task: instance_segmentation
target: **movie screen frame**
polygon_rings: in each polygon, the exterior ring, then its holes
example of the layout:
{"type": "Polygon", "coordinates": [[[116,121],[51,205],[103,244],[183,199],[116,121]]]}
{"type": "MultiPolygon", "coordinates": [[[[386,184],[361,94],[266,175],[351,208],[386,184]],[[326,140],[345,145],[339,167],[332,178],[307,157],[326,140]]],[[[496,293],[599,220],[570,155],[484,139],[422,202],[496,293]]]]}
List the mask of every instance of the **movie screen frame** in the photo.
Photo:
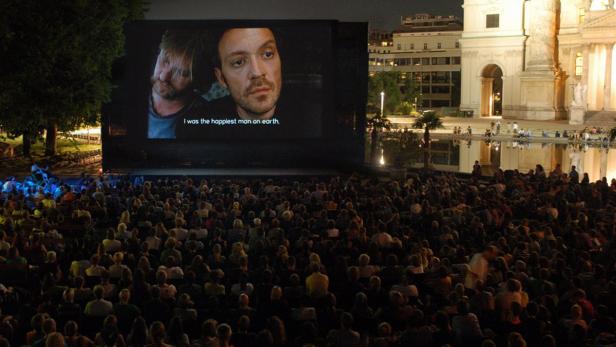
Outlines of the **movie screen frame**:
{"type": "MultiPolygon", "coordinates": [[[[217,142],[231,139],[239,141],[274,141],[318,139],[323,137],[333,122],[334,96],[333,76],[334,72],[333,35],[336,21],[245,21],[233,20],[207,21],[137,21],[126,28],[127,36],[123,78],[119,82],[119,97],[115,97],[112,103],[113,112],[107,118],[109,135],[129,137],[134,141],[146,141],[217,142]],[[250,30],[273,35],[281,63],[279,83],[271,83],[255,94],[262,99],[268,99],[268,92],[280,94],[275,108],[283,114],[261,119],[244,119],[234,111],[241,108],[241,95],[236,99],[231,84],[222,89],[219,80],[228,81],[222,73],[217,76],[215,61],[219,59],[220,39],[231,32],[246,32],[250,34],[250,30]],[[197,105],[193,102],[185,105],[194,106],[195,114],[188,117],[184,114],[175,115],[176,125],[173,136],[151,132],[150,123],[153,99],[156,95],[152,81],[160,55],[164,35],[169,32],[182,33],[192,32],[212,41],[200,48],[207,61],[189,72],[201,76],[199,100],[206,100],[197,105]],[[215,104],[214,111],[208,110],[208,104],[215,104]],[[224,99],[234,102],[221,103],[215,102],[224,99]]],[[[258,55],[256,50],[247,54],[254,61],[258,55]]],[[[188,39],[194,51],[194,40],[188,39]]],[[[263,74],[270,82],[275,79],[263,74]]]]}

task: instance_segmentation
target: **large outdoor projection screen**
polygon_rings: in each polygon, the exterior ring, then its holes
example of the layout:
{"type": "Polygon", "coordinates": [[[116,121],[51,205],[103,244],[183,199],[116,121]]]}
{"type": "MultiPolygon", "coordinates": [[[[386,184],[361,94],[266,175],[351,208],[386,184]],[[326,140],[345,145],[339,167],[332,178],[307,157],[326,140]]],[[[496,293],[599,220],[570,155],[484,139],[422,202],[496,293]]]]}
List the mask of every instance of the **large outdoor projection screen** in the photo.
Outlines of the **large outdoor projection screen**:
{"type": "Polygon", "coordinates": [[[329,140],[338,141],[346,136],[341,128],[355,129],[354,119],[342,119],[337,112],[336,66],[336,37],[340,23],[333,21],[271,21],[210,20],[206,21],[138,21],[126,27],[126,54],[115,69],[116,84],[112,101],[103,116],[104,164],[144,162],[151,166],[173,166],[174,161],[204,163],[220,155],[252,158],[259,157],[252,152],[262,146],[273,146],[272,161],[281,146],[289,148],[283,153],[292,157],[293,148],[309,149],[311,145],[323,146],[329,140]]]}

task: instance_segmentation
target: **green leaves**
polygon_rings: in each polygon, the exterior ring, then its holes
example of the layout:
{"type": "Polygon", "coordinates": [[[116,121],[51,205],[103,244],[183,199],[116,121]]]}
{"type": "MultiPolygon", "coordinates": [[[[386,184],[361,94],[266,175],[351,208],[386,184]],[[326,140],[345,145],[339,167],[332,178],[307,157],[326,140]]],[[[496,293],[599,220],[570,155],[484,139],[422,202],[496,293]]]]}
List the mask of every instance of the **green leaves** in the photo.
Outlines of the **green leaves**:
{"type": "Polygon", "coordinates": [[[386,117],[381,114],[378,110],[375,115],[369,118],[367,118],[367,125],[376,129],[379,130],[383,128],[387,130],[390,130],[392,125],[390,120],[386,117]]]}
{"type": "Polygon", "coordinates": [[[425,111],[416,119],[413,125],[414,128],[432,130],[444,127],[441,118],[433,111],[425,111]]]}
{"type": "Polygon", "coordinates": [[[368,85],[368,110],[380,110],[381,96],[382,90],[385,94],[384,99],[384,114],[390,114],[396,112],[400,112],[404,114],[408,114],[411,112],[404,112],[409,108],[401,104],[405,102],[411,104],[415,102],[415,98],[419,96],[419,91],[414,81],[410,78],[402,78],[401,72],[395,71],[384,71],[377,72],[369,78],[368,85]]]}
{"type": "Polygon", "coordinates": [[[15,134],[27,132],[37,133],[54,122],[60,130],[69,130],[79,126],[95,124],[99,120],[101,105],[109,100],[111,91],[111,68],[113,61],[123,53],[124,41],[123,27],[126,20],[143,17],[143,1],[137,0],[5,0],[0,7],[0,49],[2,60],[0,67],[0,78],[4,85],[0,92],[0,125],[15,134]]]}

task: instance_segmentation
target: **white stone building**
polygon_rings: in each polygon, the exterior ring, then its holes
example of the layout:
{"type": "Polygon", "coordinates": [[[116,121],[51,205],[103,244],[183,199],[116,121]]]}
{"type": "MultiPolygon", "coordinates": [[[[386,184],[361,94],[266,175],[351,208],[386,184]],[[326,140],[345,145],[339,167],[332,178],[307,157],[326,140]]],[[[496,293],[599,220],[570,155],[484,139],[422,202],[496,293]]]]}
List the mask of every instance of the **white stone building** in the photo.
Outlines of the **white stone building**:
{"type": "Polygon", "coordinates": [[[600,114],[616,117],[616,74],[614,44],[616,40],[616,8],[613,0],[464,0],[464,30],[460,41],[462,60],[462,84],[461,109],[473,111],[475,117],[501,115],[505,118],[543,120],[568,119],[573,105],[577,105],[582,117],[600,114]],[[574,93],[577,84],[578,90],[574,93]]]}
{"type": "Polygon", "coordinates": [[[462,34],[462,24],[459,18],[454,16],[436,16],[425,14],[419,14],[412,17],[402,17],[400,26],[389,39],[382,35],[371,34],[369,49],[369,73],[373,74],[380,71],[400,71],[403,78],[414,78],[421,91],[421,98],[418,102],[420,108],[457,107],[460,99],[461,63],[461,54],[459,44],[459,40],[462,34]]]}

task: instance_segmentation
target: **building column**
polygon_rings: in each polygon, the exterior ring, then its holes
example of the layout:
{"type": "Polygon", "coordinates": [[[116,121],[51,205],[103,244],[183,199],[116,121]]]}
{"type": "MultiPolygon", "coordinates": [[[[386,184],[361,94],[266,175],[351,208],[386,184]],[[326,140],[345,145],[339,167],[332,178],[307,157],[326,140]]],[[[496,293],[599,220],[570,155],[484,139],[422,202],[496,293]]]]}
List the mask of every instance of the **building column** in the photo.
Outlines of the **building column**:
{"type": "Polygon", "coordinates": [[[557,12],[559,0],[537,0],[531,2],[532,11],[529,28],[530,35],[527,44],[527,52],[526,71],[534,71],[553,72],[558,64],[558,59],[556,46],[557,38],[557,12]]]}
{"type": "Polygon", "coordinates": [[[589,62],[590,48],[590,44],[587,44],[583,45],[583,67],[582,80],[582,84],[588,86],[589,78],[589,62]]]}
{"type": "Polygon", "coordinates": [[[492,116],[493,104],[492,91],[493,93],[493,84],[494,78],[484,77],[482,79],[482,89],[480,105],[481,105],[480,114],[481,117],[492,116]]]}
{"type": "Polygon", "coordinates": [[[613,49],[614,43],[606,44],[606,69],[604,89],[604,104],[603,110],[611,110],[611,95],[612,75],[613,49]]]}
{"type": "Polygon", "coordinates": [[[520,102],[518,114],[518,119],[539,120],[557,120],[566,118],[562,98],[564,86],[562,82],[564,77],[563,72],[559,66],[557,43],[557,16],[560,0],[527,1],[529,17],[528,23],[529,31],[529,38],[526,44],[526,64],[525,69],[520,75],[520,102]]]}
{"type": "Polygon", "coordinates": [[[589,102],[588,101],[589,76],[590,55],[590,51],[591,45],[586,43],[583,47],[583,64],[582,85],[586,87],[586,91],[584,96],[584,100],[586,100],[586,105],[583,106],[588,107],[589,102]]]}

